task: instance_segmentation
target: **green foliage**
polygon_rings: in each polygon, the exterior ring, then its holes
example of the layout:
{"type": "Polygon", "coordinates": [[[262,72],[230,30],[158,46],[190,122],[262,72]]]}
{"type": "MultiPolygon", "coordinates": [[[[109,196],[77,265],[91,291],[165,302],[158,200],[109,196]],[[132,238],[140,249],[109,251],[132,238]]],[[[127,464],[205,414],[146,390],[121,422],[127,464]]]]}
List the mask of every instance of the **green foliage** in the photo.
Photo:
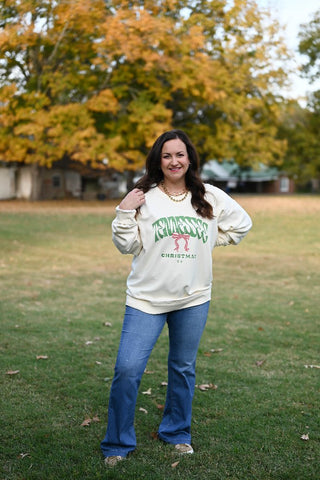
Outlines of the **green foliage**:
{"type": "MultiPolygon", "coordinates": [[[[307,107],[301,107],[297,101],[290,101],[283,105],[283,115],[281,125],[279,132],[279,137],[287,140],[288,146],[284,162],[284,167],[290,174],[294,176],[298,184],[305,184],[312,179],[320,179],[320,142],[319,138],[320,124],[320,91],[316,91],[309,95],[307,107]]],[[[311,83],[319,78],[320,68],[320,49],[319,45],[320,29],[320,11],[314,13],[311,22],[301,25],[300,36],[299,50],[307,59],[302,68],[304,76],[310,79],[311,83]]]]}
{"type": "Polygon", "coordinates": [[[319,418],[318,414],[319,370],[304,365],[319,365],[319,250],[319,198],[291,197],[243,197],[238,199],[253,217],[254,228],[240,246],[216,249],[213,258],[214,283],[213,298],[197,361],[197,383],[215,383],[217,390],[195,391],[192,431],[195,454],[186,458],[173,455],[171,447],[151,438],[160,421],[165,396],[166,364],[168,348],[167,332],[163,332],[151,356],[138,396],[136,419],[138,449],[131,457],[111,471],[105,469],[99,447],[107,422],[107,401],[120,334],[125,296],[125,282],[131,259],[118,253],[110,241],[112,216],[102,204],[76,207],[61,202],[48,209],[40,205],[22,206],[22,211],[8,202],[1,213],[0,249],[1,382],[1,478],[8,480],[123,479],[196,479],[319,480],[319,418]],[[82,428],[82,422],[97,415],[100,420],[82,428]],[[6,375],[7,370],[20,370],[17,375],[6,375]],[[310,440],[304,442],[300,437],[307,432],[310,440]],[[37,355],[48,355],[47,359],[37,360],[37,355]],[[151,387],[152,395],[141,394],[151,387]],[[221,347],[219,354],[210,352],[221,347]]]}
{"type": "MultiPolygon", "coordinates": [[[[283,118],[279,133],[280,137],[287,140],[288,144],[288,148],[284,160],[283,167],[289,174],[295,178],[297,185],[304,185],[311,179],[320,177],[320,144],[318,135],[320,124],[319,112],[312,108],[302,108],[297,101],[288,101],[283,107],[283,118]]],[[[315,93],[314,99],[318,98],[315,93]]]]}
{"type": "Polygon", "coordinates": [[[319,79],[320,65],[320,47],[319,43],[320,33],[320,10],[318,10],[314,15],[310,22],[305,24],[301,25],[301,29],[299,35],[300,40],[299,45],[299,52],[304,55],[308,58],[307,62],[303,65],[303,70],[309,78],[313,81],[319,79]]]}
{"type": "Polygon", "coordinates": [[[143,1],[136,5],[128,1],[105,2],[101,0],[79,0],[50,2],[42,0],[0,0],[0,114],[0,156],[6,161],[35,163],[50,166],[58,159],[67,159],[102,167],[106,157],[110,166],[122,171],[126,169],[135,170],[143,165],[145,154],[157,135],[174,126],[186,129],[199,149],[202,159],[232,157],[241,165],[281,162],[286,146],[285,142],[276,136],[279,120],[279,99],[273,92],[287,80],[283,67],[275,67],[274,58],[285,62],[287,54],[279,34],[279,27],[255,1],[235,0],[231,7],[226,0],[205,1],[168,0],[164,2],[143,1]]]}

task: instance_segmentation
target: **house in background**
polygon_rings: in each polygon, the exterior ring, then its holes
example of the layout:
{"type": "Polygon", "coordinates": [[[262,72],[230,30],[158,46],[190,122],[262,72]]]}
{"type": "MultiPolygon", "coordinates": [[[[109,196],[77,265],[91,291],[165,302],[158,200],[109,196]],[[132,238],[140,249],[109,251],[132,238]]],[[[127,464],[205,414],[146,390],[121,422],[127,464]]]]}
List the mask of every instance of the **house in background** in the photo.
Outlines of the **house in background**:
{"type": "Polygon", "coordinates": [[[0,199],[14,199],[35,200],[40,199],[44,200],[49,199],[56,199],[68,197],[78,198],[81,194],[81,176],[74,171],[54,168],[50,169],[33,165],[22,165],[2,164],[0,167],[0,199]]]}
{"type": "Polygon", "coordinates": [[[219,162],[216,160],[210,160],[202,168],[201,177],[204,182],[212,184],[228,192],[241,193],[281,194],[286,194],[293,193],[295,189],[294,182],[284,173],[280,171],[275,167],[270,167],[260,164],[258,169],[248,168],[241,168],[233,161],[227,161],[219,162]]]}
{"type": "Polygon", "coordinates": [[[17,198],[16,197],[16,184],[15,169],[11,167],[7,167],[3,165],[1,166],[0,164],[0,200],[17,198]]]}
{"type": "Polygon", "coordinates": [[[0,166],[0,200],[14,199],[33,200],[50,200],[70,198],[88,200],[103,200],[107,198],[111,199],[121,197],[126,191],[126,180],[125,175],[110,169],[96,170],[83,165],[67,166],[56,164],[51,168],[41,167],[34,165],[15,165],[2,163],[0,166]]]}
{"type": "MultiPolygon", "coordinates": [[[[0,200],[13,199],[36,200],[72,199],[95,200],[114,199],[122,197],[127,191],[128,180],[131,174],[121,173],[109,168],[95,169],[78,163],[72,164],[65,164],[58,161],[51,169],[34,165],[6,164],[0,161],[0,200]]],[[[201,176],[204,181],[219,187],[229,193],[259,193],[263,194],[290,193],[294,192],[294,182],[276,168],[260,165],[258,171],[251,168],[240,168],[235,162],[227,161],[219,162],[215,160],[211,160],[202,167],[201,176]]],[[[131,179],[134,184],[144,172],[140,171],[131,179]]]]}

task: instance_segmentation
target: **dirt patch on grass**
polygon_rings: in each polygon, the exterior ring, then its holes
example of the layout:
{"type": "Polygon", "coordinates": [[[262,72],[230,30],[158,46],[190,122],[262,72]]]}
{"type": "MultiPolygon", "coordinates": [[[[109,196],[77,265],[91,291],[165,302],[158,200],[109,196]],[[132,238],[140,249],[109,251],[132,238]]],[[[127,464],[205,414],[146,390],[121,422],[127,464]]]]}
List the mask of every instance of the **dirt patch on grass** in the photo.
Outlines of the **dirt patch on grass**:
{"type": "MultiPolygon", "coordinates": [[[[0,213],[6,212],[9,213],[29,213],[27,212],[49,214],[66,213],[103,214],[110,215],[114,214],[116,205],[119,204],[119,200],[95,201],[69,200],[31,202],[18,200],[0,201],[0,213]]],[[[286,196],[274,195],[235,195],[234,197],[250,214],[254,214],[263,212],[268,213],[281,213],[286,214],[303,213],[310,214],[320,212],[320,197],[308,195],[292,195],[286,196]]]]}

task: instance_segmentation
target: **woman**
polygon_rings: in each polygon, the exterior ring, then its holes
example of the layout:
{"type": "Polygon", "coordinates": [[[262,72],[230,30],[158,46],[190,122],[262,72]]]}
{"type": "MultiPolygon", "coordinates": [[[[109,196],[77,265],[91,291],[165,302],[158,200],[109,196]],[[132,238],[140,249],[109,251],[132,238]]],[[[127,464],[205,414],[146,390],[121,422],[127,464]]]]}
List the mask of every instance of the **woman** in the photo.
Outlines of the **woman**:
{"type": "Polygon", "coordinates": [[[116,217],[112,225],[113,241],[121,253],[134,255],[131,272],[127,281],[126,308],[121,338],[109,400],[107,433],[101,445],[106,465],[114,466],[136,448],[134,424],[134,414],[139,385],[150,354],[166,322],[169,330],[168,381],[166,401],[162,421],[158,430],[159,439],[174,445],[177,453],[193,454],[191,443],[191,413],[195,382],[195,369],[198,347],[206,321],[211,296],[212,274],[212,250],[215,246],[237,244],[248,233],[252,224],[249,216],[239,205],[220,189],[202,183],[199,174],[199,159],[195,148],[186,134],[178,129],[164,133],[157,139],[147,157],[145,174],[116,208],[116,217]]]}

